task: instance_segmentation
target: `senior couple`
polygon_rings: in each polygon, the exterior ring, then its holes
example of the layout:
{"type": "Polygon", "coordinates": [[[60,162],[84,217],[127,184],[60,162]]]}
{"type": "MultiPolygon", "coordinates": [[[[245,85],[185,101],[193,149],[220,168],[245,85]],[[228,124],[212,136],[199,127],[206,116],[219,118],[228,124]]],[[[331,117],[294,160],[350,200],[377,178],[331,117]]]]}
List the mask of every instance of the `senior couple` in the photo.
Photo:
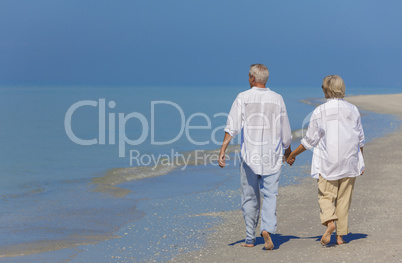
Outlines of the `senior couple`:
{"type": "Polygon", "coordinates": [[[295,161],[295,157],[306,150],[314,148],[311,170],[311,176],[317,180],[321,224],[327,227],[321,239],[321,245],[328,245],[332,232],[336,230],[337,244],[344,244],[343,236],[348,234],[348,216],[355,179],[364,172],[363,150],[364,140],[364,135],[359,112],[355,106],[343,100],[345,93],[345,85],[342,79],[336,75],[331,75],[324,78],[322,86],[322,90],[327,101],[316,108],[312,114],[307,131],[299,146],[292,153],[290,145],[292,138],[286,107],[282,97],[265,86],[270,74],[267,67],[261,64],[250,65],[249,76],[250,90],[239,93],[232,106],[228,117],[224,138],[219,157],[219,166],[223,168],[225,164],[225,151],[232,138],[241,132],[241,156],[240,169],[242,196],[241,204],[246,227],[246,238],[243,247],[253,247],[255,242],[255,233],[261,212],[261,234],[265,242],[264,246],[266,250],[272,250],[274,245],[270,235],[275,233],[277,228],[276,207],[276,198],[278,191],[279,178],[282,164],[286,160],[291,166],[295,161]],[[260,207],[260,192],[263,197],[263,203],[260,207]]]}

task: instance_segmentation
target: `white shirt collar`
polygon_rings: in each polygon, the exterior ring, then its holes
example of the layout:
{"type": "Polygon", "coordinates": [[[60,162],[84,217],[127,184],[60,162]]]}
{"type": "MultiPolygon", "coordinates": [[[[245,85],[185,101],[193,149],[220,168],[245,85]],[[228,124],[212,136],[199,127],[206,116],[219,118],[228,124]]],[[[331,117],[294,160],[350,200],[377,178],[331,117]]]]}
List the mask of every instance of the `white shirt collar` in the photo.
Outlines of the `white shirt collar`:
{"type": "Polygon", "coordinates": [[[266,91],[271,90],[267,87],[263,88],[258,88],[260,87],[253,86],[252,89],[255,90],[266,91]]]}
{"type": "Polygon", "coordinates": [[[343,102],[343,98],[329,98],[328,100],[327,98],[327,102],[333,100],[342,100],[343,102]]]}

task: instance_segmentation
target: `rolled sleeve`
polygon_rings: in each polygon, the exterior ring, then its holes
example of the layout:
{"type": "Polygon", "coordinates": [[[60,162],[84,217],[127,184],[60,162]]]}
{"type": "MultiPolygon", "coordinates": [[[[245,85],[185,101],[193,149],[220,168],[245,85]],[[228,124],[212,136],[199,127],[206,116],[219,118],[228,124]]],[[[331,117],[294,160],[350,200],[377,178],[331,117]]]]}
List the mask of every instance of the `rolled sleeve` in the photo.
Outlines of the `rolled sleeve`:
{"type": "Polygon", "coordinates": [[[359,141],[359,146],[360,148],[364,147],[365,141],[363,136],[363,139],[359,141]]]}
{"type": "Polygon", "coordinates": [[[226,128],[225,127],[224,132],[228,133],[231,137],[235,137],[236,135],[234,131],[229,129],[230,128],[226,128]]]}
{"type": "Polygon", "coordinates": [[[234,137],[238,134],[239,134],[242,128],[242,114],[241,99],[239,95],[233,103],[227,120],[226,126],[224,130],[226,132],[231,136],[234,137]]]}
{"type": "Polygon", "coordinates": [[[319,120],[314,113],[313,114],[310,119],[310,120],[306,134],[301,141],[301,143],[307,150],[312,148],[316,146],[319,142],[321,138],[325,135],[325,131],[319,127],[319,120]]]}
{"type": "Polygon", "coordinates": [[[304,148],[308,150],[314,147],[314,146],[308,143],[306,138],[304,138],[301,140],[301,144],[305,147],[304,148]]]}
{"type": "Polygon", "coordinates": [[[363,128],[361,122],[360,113],[359,116],[358,121],[359,137],[359,147],[362,148],[364,146],[365,142],[365,138],[363,128]]]}

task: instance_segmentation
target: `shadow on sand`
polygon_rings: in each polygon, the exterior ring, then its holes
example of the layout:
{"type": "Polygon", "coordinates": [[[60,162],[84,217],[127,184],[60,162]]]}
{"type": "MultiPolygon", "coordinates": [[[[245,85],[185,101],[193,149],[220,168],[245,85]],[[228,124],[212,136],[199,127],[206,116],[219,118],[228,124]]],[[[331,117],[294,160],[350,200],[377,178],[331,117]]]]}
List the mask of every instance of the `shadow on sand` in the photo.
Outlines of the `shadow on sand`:
{"type": "MultiPolygon", "coordinates": [[[[352,242],[352,241],[362,239],[367,238],[368,235],[367,234],[357,233],[350,233],[347,235],[343,236],[343,238],[346,244],[347,243],[352,242]]],[[[331,235],[331,240],[328,244],[327,247],[335,246],[336,244],[336,235],[334,234],[331,235]]],[[[316,236],[314,237],[310,237],[316,239],[316,241],[320,241],[321,240],[321,236],[316,236]]]]}
{"type": "MultiPolygon", "coordinates": [[[[281,245],[287,242],[292,239],[297,239],[301,238],[296,236],[292,236],[277,234],[271,234],[271,238],[273,243],[274,243],[275,247],[274,249],[278,249],[281,245]]],[[[256,237],[256,240],[254,245],[260,245],[265,243],[263,237],[256,237]]],[[[227,245],[232,246],[233,246],[240,243],[244,243],[245,241],[245,239],[243,239],[227,245]]]]}
{"type": "MultiPolygon", "coordinates": [[[[292,239],[315,239],[319,242],[321,240],[321,236],[307,237],[302,237],[292,236],[277,234],[271,234],[271,237],[275,247],[274,249],[278,249],[281,245],[287,242],[292,239]]],[[[347,243],[357,240],[365,238],[367,238],[367,234],[357,233],[349,233],[349,234],[343,237],[344,241],[347,243]]],[[[331,240],[327,247],[331,247],[336,245],[336,235],[334,234],[331,236],[331,240]]],[[[258,245],[263,245],[264,241],[263,237],[256,237],[255,246],[258,245]]],[[[233,246],[240,243],[244,243],[245,239],[231,243],[227,245],[232,246],[233,246]]]]}

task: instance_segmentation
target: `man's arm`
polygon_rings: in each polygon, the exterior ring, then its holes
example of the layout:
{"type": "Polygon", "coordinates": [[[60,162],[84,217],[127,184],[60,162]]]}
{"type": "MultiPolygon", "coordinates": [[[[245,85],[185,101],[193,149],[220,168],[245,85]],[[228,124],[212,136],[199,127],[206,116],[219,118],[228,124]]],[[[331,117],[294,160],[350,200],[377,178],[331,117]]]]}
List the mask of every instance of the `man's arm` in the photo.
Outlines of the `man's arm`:
{"type": "Polygon", "coordinates": [[[283,160],[283,162],[286,162],[291,152],[291,146],[292,136],[290,124],[289,119],[287,113],[286,106],[282,98],[281,103],[282,101],[281,115],[282,135],[281,133],[282,138],[282,142],[284,147],[287,147],[284,153],[283,160]]]}
{"type": "Polygon", "coordinates": [[[225,152],[227,148],[227,147],[232,139],[233,138],[229,133],[225,132],[225,134],[224,138],[220,152],[219,159],[219,165],[222,169],[226,164],[225,163],[225,152]]]}

